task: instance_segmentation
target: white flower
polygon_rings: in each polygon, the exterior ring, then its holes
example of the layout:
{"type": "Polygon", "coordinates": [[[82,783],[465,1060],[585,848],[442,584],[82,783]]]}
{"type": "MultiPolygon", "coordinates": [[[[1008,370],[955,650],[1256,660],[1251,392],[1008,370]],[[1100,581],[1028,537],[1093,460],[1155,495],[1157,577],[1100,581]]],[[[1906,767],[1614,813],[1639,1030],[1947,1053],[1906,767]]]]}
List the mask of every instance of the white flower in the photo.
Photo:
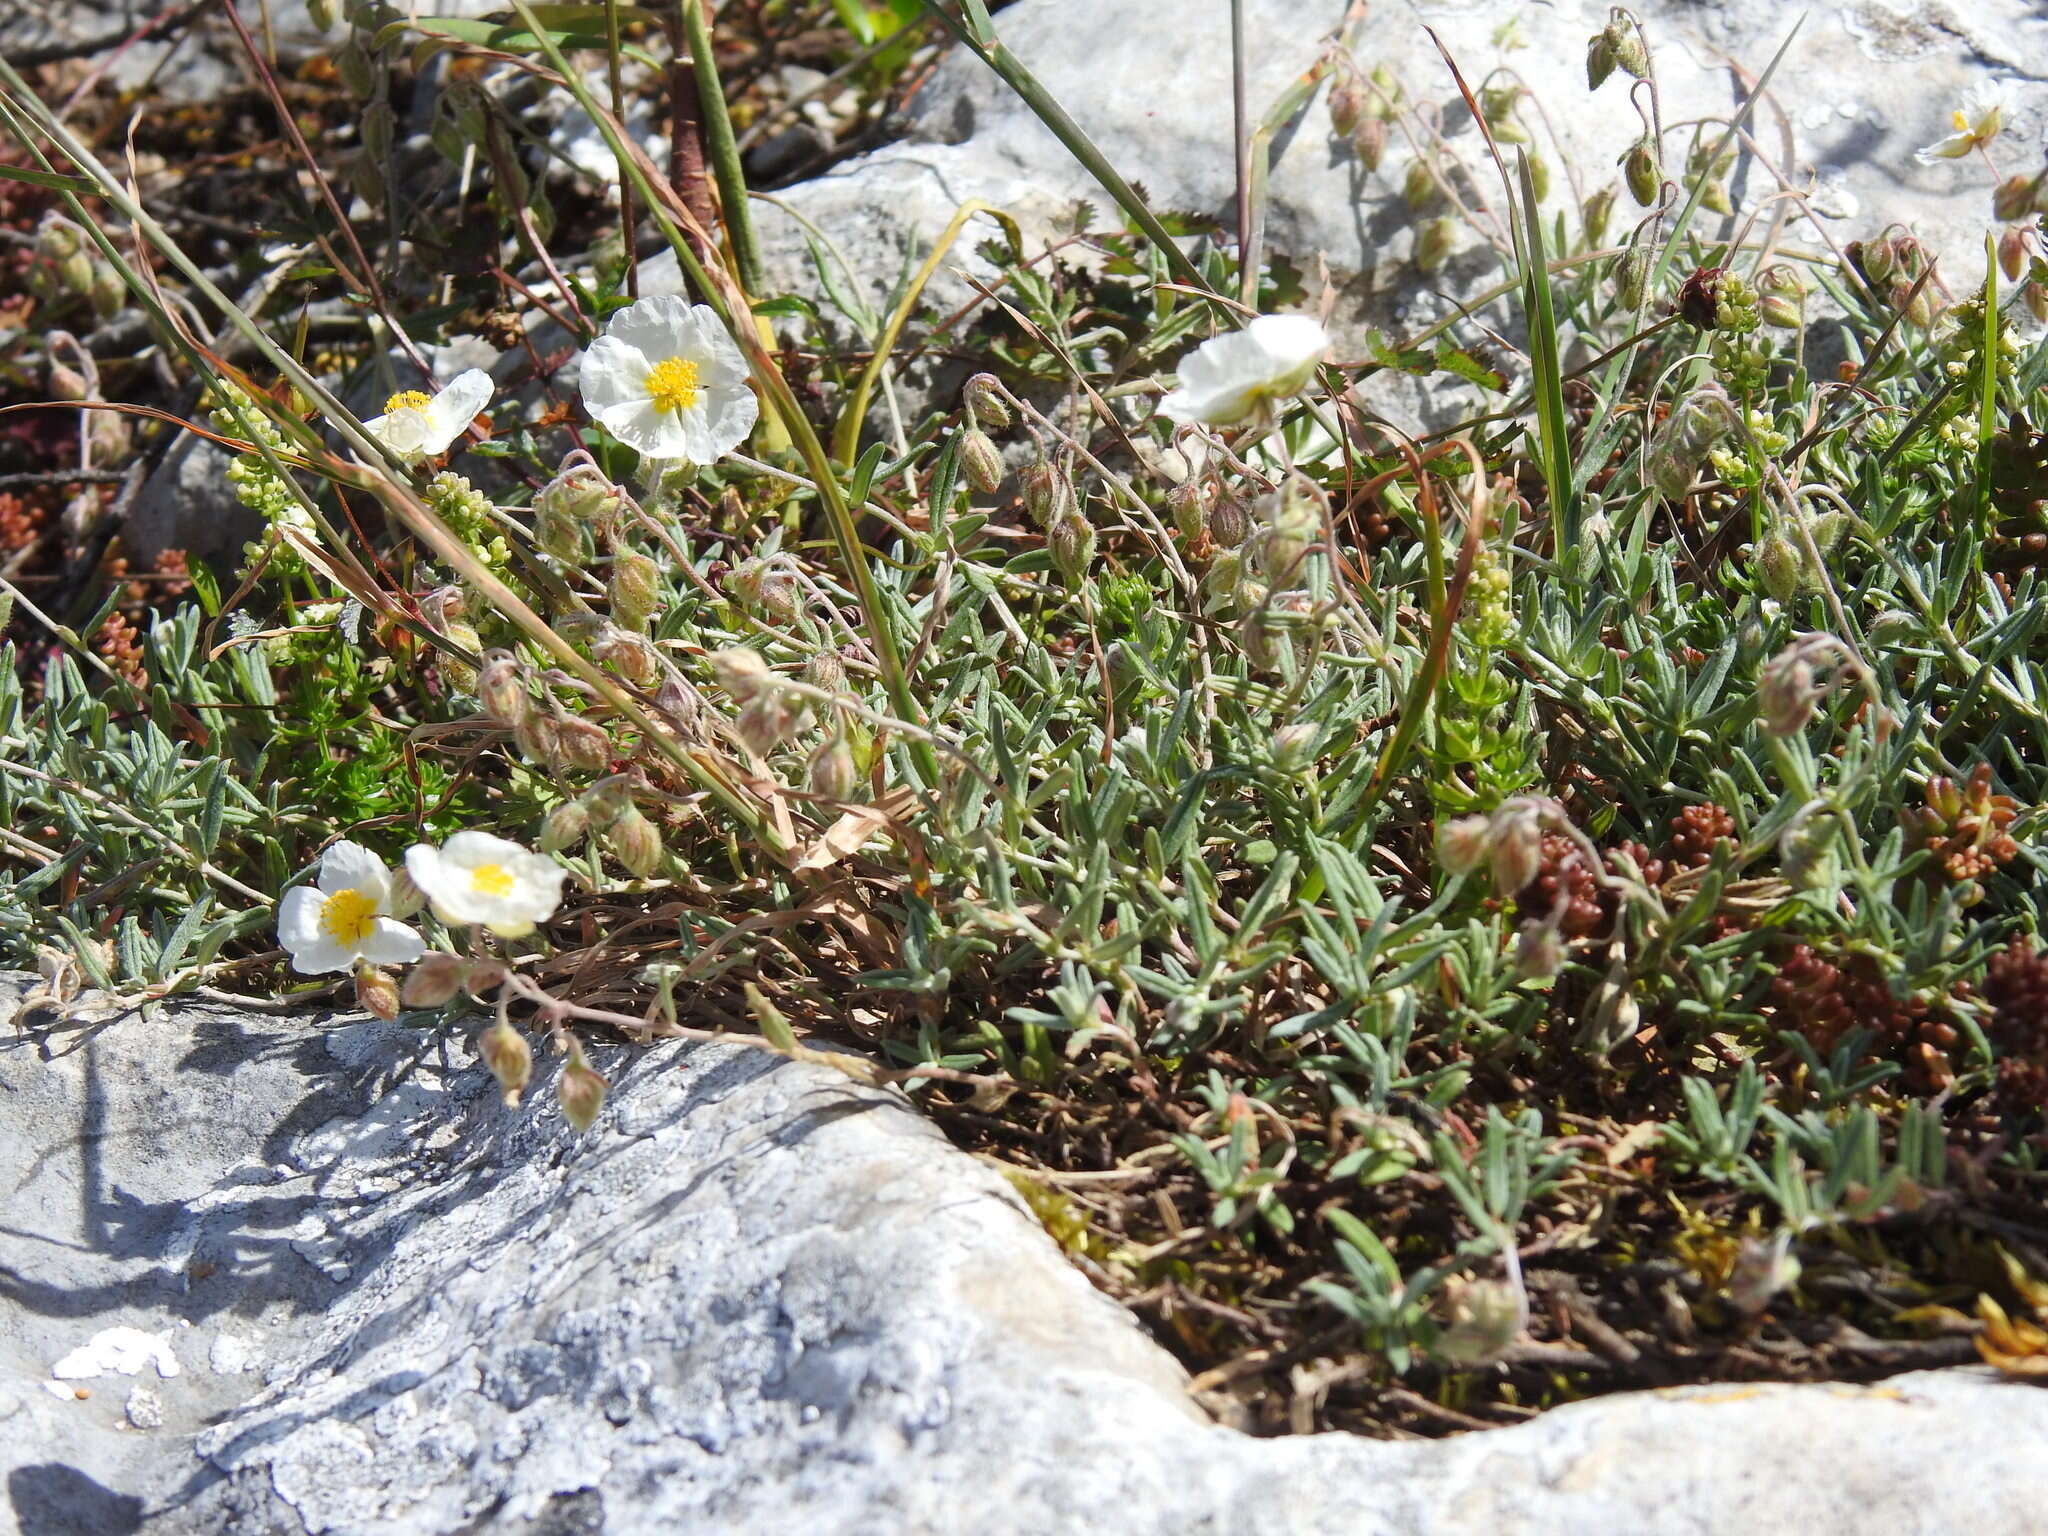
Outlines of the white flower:
{"type": "Polygon", "coordinates": [[[1952,111],[1953,132],[1936,142],[1917,151],[1916,158],[1923,163],[1932,163],[1938,160],[1963,158],[1998,135],[2013,104],[2011,83],[2004,81],[1978,80],[1966,92],[1963,106],[1952,111]]]}
{"type": "Polygon", "coordinates": [[[490,399],[492,388],[488,374],[474,368],[463,371],[436,395],[413,389],[396,393],[386,401],[385,414],[365,422],[364,427],[398,458],[409,462],[440,455],[465,432],[490,399]]]}
{"type": "Polygon", "coordinates": [[[500,937],[522,937],[555,912],[566,871],[547,856],[530,851],[514,842],[478,831],[455,833],[440,849],[422,843],[409,849],[406,858],[407,871],[428,899],[437,918],[450,925],[481,924],[500,937]]]}
{"type": "Polygon", "coordinates": [[[349,971],[360,961],[373,965],[409,963],[424,954],[424,943],[414,930],[390,916],[392,875],[373,853],[351,841],[340,841],[325,851],[315,887],[296,887],[285,893],[278,909],[278,939],[291,954],[293,970],[308,975],[349,971]]]}
{"type": "Polygon", "coordinates": [[[649,459],[711,463],[734,448],[750,433],[759,413],[741,353],[709,306],[692,306],[676,295],[658,295],[641,300],[613,315],[602,336],[582,354],[580,384],[585,409],[614,436],[649,459]]]}
{"type": "Polygon", "coordinates": [[[1273,315],[1256,317],[1244,329],[1208,340],[1182,361],[1179,373],[1180,386],[1162,400],[1160,410],[1172,420],[1224,426],[1240,423],[1265,401],[1298,393],[1332,342],[1319,323],[1306,315],[1273,315]]]}

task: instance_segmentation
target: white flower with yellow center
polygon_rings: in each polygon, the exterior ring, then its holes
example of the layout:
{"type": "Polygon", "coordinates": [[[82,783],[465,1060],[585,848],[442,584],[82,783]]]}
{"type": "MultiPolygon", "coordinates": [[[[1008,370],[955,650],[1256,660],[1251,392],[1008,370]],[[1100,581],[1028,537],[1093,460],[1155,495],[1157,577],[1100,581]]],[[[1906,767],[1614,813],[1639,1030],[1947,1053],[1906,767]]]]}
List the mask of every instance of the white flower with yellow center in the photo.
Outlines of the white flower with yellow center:
{"type": "Polygon", "coordinates": [[[613,315],[602,334],[581,358],[580,388],[586,409],[608,432],[649,459],[710,464],[739,445],[751,431],[759,413],[741,353],[712,310],[671,294],[642,299],[613,315]]]}
{"type": "Polygon", "coordinates": [[[387,400],[384,414],[365,422],[364,427],[396,457],[409,463],[443,454],[466,431],[491,398],[492,387],[489,376],[480,369],[469,369],[458,375],[436,395],[413,389],[396,393],[387,400]]]}
{"type": "Polygon", "coordinates": [[[366,848],[344,840],[326,849],[315,886],[287,890],[278,907],[278,935],[297,973],[309,975],[349,971],[359,963],[377,965],[409,963],[424,954],[424,943],[414,930],[390,916],[393,878],[382,862],[366,848]]]}
{"type": "Polygon", "coordinates": [[[531,932],[538,923],[551,917],[557,908],[566,871],[545,855],[533,852],[514,842],[478,831],[463,831],[451,836],[443,846],[415,845],[406,854],[406,870],[428,899],[437,918],[449,925],[480,924],[501,937],[516,938],[531,932]]]}
{"type": "Polygon", "coordinates": [[[1267,401],[1297,394],[1305,385],[1332,341],[1317,320],[1304,315],[1271,315],[1254,318],[1244,329],[1211,339],[1181,361],[1178,387],[1161,400],[1160,411],[1176,422],[1227,426],[1241,423],[1267,401]]]}
{"type": "Polygon", "coordinates": [[[1963,105],[1952,112],[1951,119],[1953,131],[1938,141],[1917,151],[1916,158],[1924,164],[1939,160],[1964,158],[1999,135],[2013,103],[2012,84],[2004,81],[1979,80],[1966,91],[1963,105]]]}

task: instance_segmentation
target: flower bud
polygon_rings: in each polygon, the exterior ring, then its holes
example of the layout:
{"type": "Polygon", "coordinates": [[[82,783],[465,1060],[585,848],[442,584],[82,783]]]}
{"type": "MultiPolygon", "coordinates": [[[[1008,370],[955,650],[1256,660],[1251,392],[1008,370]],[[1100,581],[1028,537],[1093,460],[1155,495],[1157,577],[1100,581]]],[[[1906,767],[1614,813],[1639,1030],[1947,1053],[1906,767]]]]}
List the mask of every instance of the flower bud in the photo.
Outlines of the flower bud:
{"type": "Polygon", "coordinates": [[[1330,91],[1327,104],[1332,127],[1337,137],[1349,137],[1353,135],[1360,120],[1364,105],[1359,87],[1351,77],[1347,75],[1335,82],[1330,91]]]}
{"type": "Polygon", "coordinates": [[[90,397],[91,391],[88,381],[78,370],[58,361],[53,357],[49,361],[46,373],[46,389],[52,399],[67,401],[84,401],[90,397]]]}
{"type": "Polygon", "coordinates": [[[478,1053],[500,1087],[503,1102],[508,1108],[517,1106],[530,1079],[533,1061],[532,1050],[524,1035],[507,1021],[501,1020],[482,1031],[478,1040],[478,1053]]]}
{"type": "Polygon", "coordinates": [[[1867,242],[1853,243],[1846,249],[1846,253],[1873,285],[1882,285],[1888,282],[1897,268],[1897,256],[1891,240],[1881,237],[1867,242]]]}
{"type": "Polygon", "coordinates": [[[1417,270],[1424,273],[1433,272],[1442,266],[1453,250],[1456,238],[1456,222],[1451,216],[1442,216],[1425,222],[1417,232],[1412,255],[1417,270]]]}
{"type": "Polygon", "coordinates": [[[834,728],[812,754],[808,766],[808,786],[811,792],[829,801],[846,801],[852,797],[859,785],[859,771],[850,744],[843,729],[834,728]]]}
{"type": "Polygon", "coordinates": [[[1540,203],[1547,200],[1550,187],[1550,173],[1547,161],[1539,154],[1530,154],[1528,162],[1531,185],[1536,201],[1540,203]]]}
{"type": "Polygon", "coordinates": [[[1616,196],[1614,187],[1609,186],[1601,188],[1586,198],[1582,208],[1582,226],[1586,243],[1590,247],[1598,247],[1604,242],[1616,196]]]}
{"type": "Polygon", "coordinates": [[[978,429],[971,428],[962,435],[959,460],[968,483],[976,490],[984,494],[994,494],[1004,478],[1004,464],[999,450],[987,434],[978,429]]]}
{"type": "Polygon", "coordinates": [[[129,296],[126,284],[114,267],[106,262],[95,262],[93,266],[92,279],[87,293],[95,316],[102,320],[109,320],[120,314],[127,302],[129,296]]]}
{"type": "Polygon", "coordinates": [[[1512,896],[1526,888],[1537,877],[1541,867],[1541,826],[1536,810],[1527,804],[1509,801],[1494,813],[1490,834],[1489,856],[1495,890],[1499,895],[1512,896]]]}
{"type": "Polygon", "coordinates": [[[1997,245],[1997,257],[2000,268],[2009,281],[2017,281],[2027,266],[2027,234],[2024,228],[2014,227],[2004,231],[1997,245]]]}
{"type": "Polygon", "coordinates": [[[569,850],[581,844],[588,830],[590,815],[583,799],[577,798],[560,802],[545,818],[537,839],[540,852],[551,853],[569,850]]]}
{"type": "Polygon", "coordinates": [[[468,977],[469,964],[459,956],[432,951],[413,966],[401,989],[401,997],[406,1008],[440,1008],[453,1000],[462,989],[468,977]]]}
{"type": "Polygon", "coordinates": [[[1616,65],[1615,50],[1605,31],[1596,34],[1589,40],[1586,59],[1586,71],[1589,90],[1597,90],[1612,73],[1616,65]]]}
{"type": "Polygon", "coordinates": [[[1203,508],[1204,488],[1197,479],[1191,478],[1174,485],[1168,492],[1165,499],[1172,522],[1184,541],[1193,541],[1206,531],[1206,521],[1203,508]]]}
{"type": "Polygon", "coordinates": [[[998,380],[991,374],[984,372],[971,376],[963,388],[963,397],[974,425],[987,432],[999,431],[1008,427],[1013,417],[998,380]]]}
{"type": "Polygon", "coordinates": [[[1438,185],[1425,159],[1417,158],[1409,163],[1403,182],[1403,198],[1411,211],[1421,212],[1437,199],[1439,192],[1438,185]]]}
{"type": "Polygon", "coordinates": [[[399,990],[393,979],[387,972],[370,965],[359,965],[354,974],[356,999],[359,1005],[374,1016],[387,1022],[397,1019],[401,1002],[399,990]]]}
{"type": "Polygon", "coordinates": [[[1484,815],[1467,815],[1440,823],[1436,833],[1435,846],[1438,859],[1447,872],[1455,876],[1467,876],[1477,872],[1487,862],[1490,850],[1492,817],[1484,815]]]}
{"type": "Polygon", "coordinates": [[[1790,602],[1803,586],[1804,563],[1796,544],[1781,531],[1773,530],[1764,537],[1757,547],[1754,559],[1759,577],[1766,591],[1780,602],[1790,602]]]}
{"type": "Polygon", "coordinates": [[[1024,507],[1031,520],[1046,530],[1074,510],[1074,497],[1071,485],[1059,471],[1049,463],[1041,460],[1025,467],[1019,474],[1019,485],[1024,507]]]}
{"type": "Polygon", "coordinates": [[[331,31],[339,18],[339,13],[337,0],[307,0],[307,13],[315,28],[322,33],[331,31]]]}
{"type": "Polygon", "coordinates": [[[1272,743],[1273,766],[1282,773],[1297,773],[1310,766],[1314,760],[1314,751],[1320,736],[1319,728],[1309,722],[1295,722],[1275,732],[1272,743]]]}
{"type": "Polygon", "coordinates": [[[45,214],[37,229],[36,246],[37,254],[52,265],[60,265],[71,258],[83,253],[85,244],[83,233],[75,223],[55,213],[45,214]]]}
{"type": "Polygon", "coordinates": [[[563,714],[555,719],[554,765],[559,769],[601,774],[609,767],[612,759],[612,744],[609,735],[602,727],[583,717],[563,714]]]}
{"type": "Polygon", "coordinates": [[[557,754],[559,728],[554,718],[540,711],[533,711],[513,726],[514,740],[524,758],[532,763],[551,763],[557,754]]]}
{"type": "Polygon", "coordinates": [[[1610,20],[1605,34],[1613,51],[1615,63],[1625,72],[1639,80],[1648,78],[1650,70],[1649,52],[1639,27],[1629,18],[1617,15],[1610,20]]]}
{"type": "Polygon", "coordinates": [[[588,1131],[595,1122],[602,1109],[607,1091],[606,1080],[590,1067],[578,1047],[557,1079],[556,1086],[557,1097],[564,1115],[572,1127],[579,1132],[588,1131]]]}
{"type": "Polygon", "coordinates": [[[1517,979],[1527,982],[1539,982],[1553,979],[1563,967],[1565,956],[1564,944],[1557,930],[1549,922],[1532,922],[1522,926],[1518,934],[1513,964],[1517,979]]]}
{"type": "Polygon", "coordinates": [[[1794,644],[1766,665],[1759,679],[1757,698],[1759,714],[1767,732],[1780,736],[1791,736],[1804,729],[1811,719],[1821,696],[1812,667],[1801,646],[1794,644]]]}
{"type": "Polygon", "coordinates": [[[793,706],[787,699],[770,690],[756,695],[741,709],[734,722],[735,729],[743,742],[754,754],[764,756],[789,738],[806,718],[806,713],[793,706]]]}
{"type": "Polygon", "coordinates": [[[1047,530],[1046,541],[1055,567],[1069,586],[1078,586],[1085,576],[1093,557],[1096,545],[1096,533],[1091,524],[1077,513],[1069,513],[1058,520],[1047,530]]]}
{"type": "Polygon", "coordinates": [[[758,652],[746,647],[732,647],[714,653],[709,659],[714,677],[719,684],[737,704],[744,704],[774,687],[775,678],[765,658],[758,652]]]}
{"type": "Polygon", "coordinates": [[[1259,550],[1261,568],[1272,583],[1285,585],[1295,581],[1311,544],[1320,538],[1322,529],[1316,506],[1289,486],[1266,500],[1263,510],[1267,519],[1259,550]]]}
{"type": "Polygon", "coordinates": [[[608,521],[621,506],[620,493],[595,467],[579,464],[565,471],[549,482],[535,497],[535,507],[580,523],[602,523],[608,521]]]}
{"type": "Polygon", "coordinates": [[[650,688],[661,675],[659,655],[653,644],[640,634],[611,627],[590,646],[593,658],[639,688],[650,688]]]}
{"type": "Polygon", "coordinates": [[[1994,191],[1993,198],[1994,218],[2002,222],[2012,222],[2024,219],[2033,211],[2036,196],[2043,182],[2043,176],[2012,175],[2000,183],[1994,191]]]}
{"type": "Polygon", "coordinates": [[[1449,1360],[1470,1366],[1497,1359],[1513,1345],[1525,1324],[1525,1306],[1520,1290],[1504,1280],[1479,1280],[1447,1291],[1446,1325],[1438,1336],[1433,1353],[1449,1360]]]}
{"type": "Polygon", "coordinates": [[[511,654],[500,649],[485,653],[484,665],[477,674],[476,692],[485,713],[503,725],[514,728],[531,712],[531,700],[519,664],[511,654]]]}
{"type": "Polygon", "coordinates": [[[843,658],[835,650],[820,650],[807,659],[804,671],[804,681],[812,687],[834,694],[844,691],[846,687],[846,673],[843,658]]]}
{"type": "Polygon", "coordinates": [[[1226,492],[1208,509],[1207,530],[1213,542],[1223,549],[1235,549],[1244,543],[1250,532],[1250,513],[1242,499],[1226,492]]]}
{"type": "Polygon", "coordinates": [[[1647,250],[1641,246],[1632,244],[1615,258],[1610,271],[1614,283],[1617,301],[1626,310],[1638,310],[1645,299],[1650,270],[1650,259],[1647,250]]]}
{"type": "Polygon", "coordinates": [[[427,899],[402,862],[391,877],[386,906],[387,915],[402,921],[415,915],[426,907],[427,899]]]}
{"type": "Polygon", "coordinates": [[[1371,99],[1366,111],[1385,117],[1392,116],[1403,98],[1404,92],[1390,66],[1383,61],[1376,64],[1370,73],[1369,78],[1376,91],[1370,93],[1371,99]]]}
{"type": "Polygon", "coordinates": [[[610,822],[603,835],[606,846],[619,863],[637,878],[645,880],[650,877],[659,865],[663,850],[660,832],[651,820],[636,807],[629,804],[610,822]]]}
{"type": "Polygon", "coordinates": [[[1654,146],[1646,135],[1635,143],[1623,158],[1624,180],[1634,200],[1643,207],[1653,206],[1658,200],[1662,182],[1662,170],[1654,146]]]}
{"type": "Polygon", "coordinates": [[[659,573],[654,561],[641,552],[621,549],[613,558],[609,587],[610,604],[614,619],[629,628],[638,629],[643,627],[658,605],[660,596],[659,573]]]}
{"type": "Polygon", "coordinates": [[[1350,136],[1353,150],[1364,170],[1369,173],[1377,171],[1383,159],[1389,136],[1388,124],[1384,118],[1377,116],[1362,118],[1350,136]]]}
{"type": "Polygon", "coordinates": [[[1531,142],[1529,135],[1514,118],[1513,110],[1521,95],[1521,87],[1511,84],[1484,88],[1479,93],[1482,117],[1496,142],[1508,144],[1523,144],[1531,142]]]}
{"type": "Polygon", "coordinates": [[[2039,279],[2032,279],[2020,289],[2020,299],[2036,323],[2048,324],[2048,286],[2039,279]]]}

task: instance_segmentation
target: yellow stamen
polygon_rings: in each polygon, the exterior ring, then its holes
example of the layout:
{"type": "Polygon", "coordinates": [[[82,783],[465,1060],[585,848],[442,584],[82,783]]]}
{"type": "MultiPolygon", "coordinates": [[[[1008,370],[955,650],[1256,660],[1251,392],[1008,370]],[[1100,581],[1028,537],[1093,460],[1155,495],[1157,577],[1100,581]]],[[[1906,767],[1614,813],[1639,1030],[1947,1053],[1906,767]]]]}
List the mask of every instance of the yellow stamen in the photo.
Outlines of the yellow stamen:
{"type": "Polygon", "coordinates": [[[1953,126],[1959,131],[1968,132],[1971,126],[1966,114],[1960,109],[1955,109],[1952,113],[1953,126]]]}
{"type": "Polygon", "coordinates": [[[695,363],[678,355],[659,362],[650,369],[647,378],[647,392],[660,412],[686,411],[696,405],[700,395],[698,367],[695,363]]]}
{"type": "Polygon", "coordinates": [[[338,944],[352,947],[360,944],[374,929],[378,903],[374,898],[357,889],[347,889],[328,895],[322,904],[320,915],[320,927],[338,944]]]}
{"type": "Polygon", "coordinates": [[[515,884],[514,876],[501,865],[496,863],[487,863],[474,867],[471,872],[472,892],[499,898],[505,897],[511,893],[515,884]]]}
{"type": "Polygon", "coordinates": [[[395,393],[386,401],[385,414],[389,415],[405,409],[424,410],[431,405],[431,397],[423,391],[411,390],[395,393]]]}

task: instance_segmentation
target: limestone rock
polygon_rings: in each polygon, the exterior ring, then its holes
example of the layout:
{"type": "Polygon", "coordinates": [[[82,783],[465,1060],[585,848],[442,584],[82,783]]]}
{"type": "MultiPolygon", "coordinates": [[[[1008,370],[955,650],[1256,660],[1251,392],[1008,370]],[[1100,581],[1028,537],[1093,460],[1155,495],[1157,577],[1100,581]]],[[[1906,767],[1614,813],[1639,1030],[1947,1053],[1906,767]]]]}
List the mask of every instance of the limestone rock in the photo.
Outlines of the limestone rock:
{"type": "Polygon", "coordinates": [[[1686,1533],[1734,1529],[2017,1536],[2034,1529],[2048,1472],[2048,1395],[1971,1370],[1905,1376],[1874,1387],[1731,1387],[1597,1399],[1506,1430],[1437,1443],[1383,1444],[1340,1434],[1258,1442],[1204,1421],[1176,1365],[1066,1263],[994,1169],[951,1148],[898,1097],[736,1046],[593,1052],[616,1086],[596,1129],[574,1135],[538,1083],[531,1109],[504,1110],[466,1040],[344,1014],[273,1015],[180,1001],[145,1017],[87,1003],[66,1018],[21,1006],[29,978],[0,981],[10,1248],[0,1279],[0,1419],[8,1425],[0,1535],[453,1536],[457,1533],[938,1532],[979,1536],[1111,1529],[1133,1532],[1686,1533]],[[168,1340],[180,1373],[49,1384],[52,1365],[113,1328],[168,1340]]]}

